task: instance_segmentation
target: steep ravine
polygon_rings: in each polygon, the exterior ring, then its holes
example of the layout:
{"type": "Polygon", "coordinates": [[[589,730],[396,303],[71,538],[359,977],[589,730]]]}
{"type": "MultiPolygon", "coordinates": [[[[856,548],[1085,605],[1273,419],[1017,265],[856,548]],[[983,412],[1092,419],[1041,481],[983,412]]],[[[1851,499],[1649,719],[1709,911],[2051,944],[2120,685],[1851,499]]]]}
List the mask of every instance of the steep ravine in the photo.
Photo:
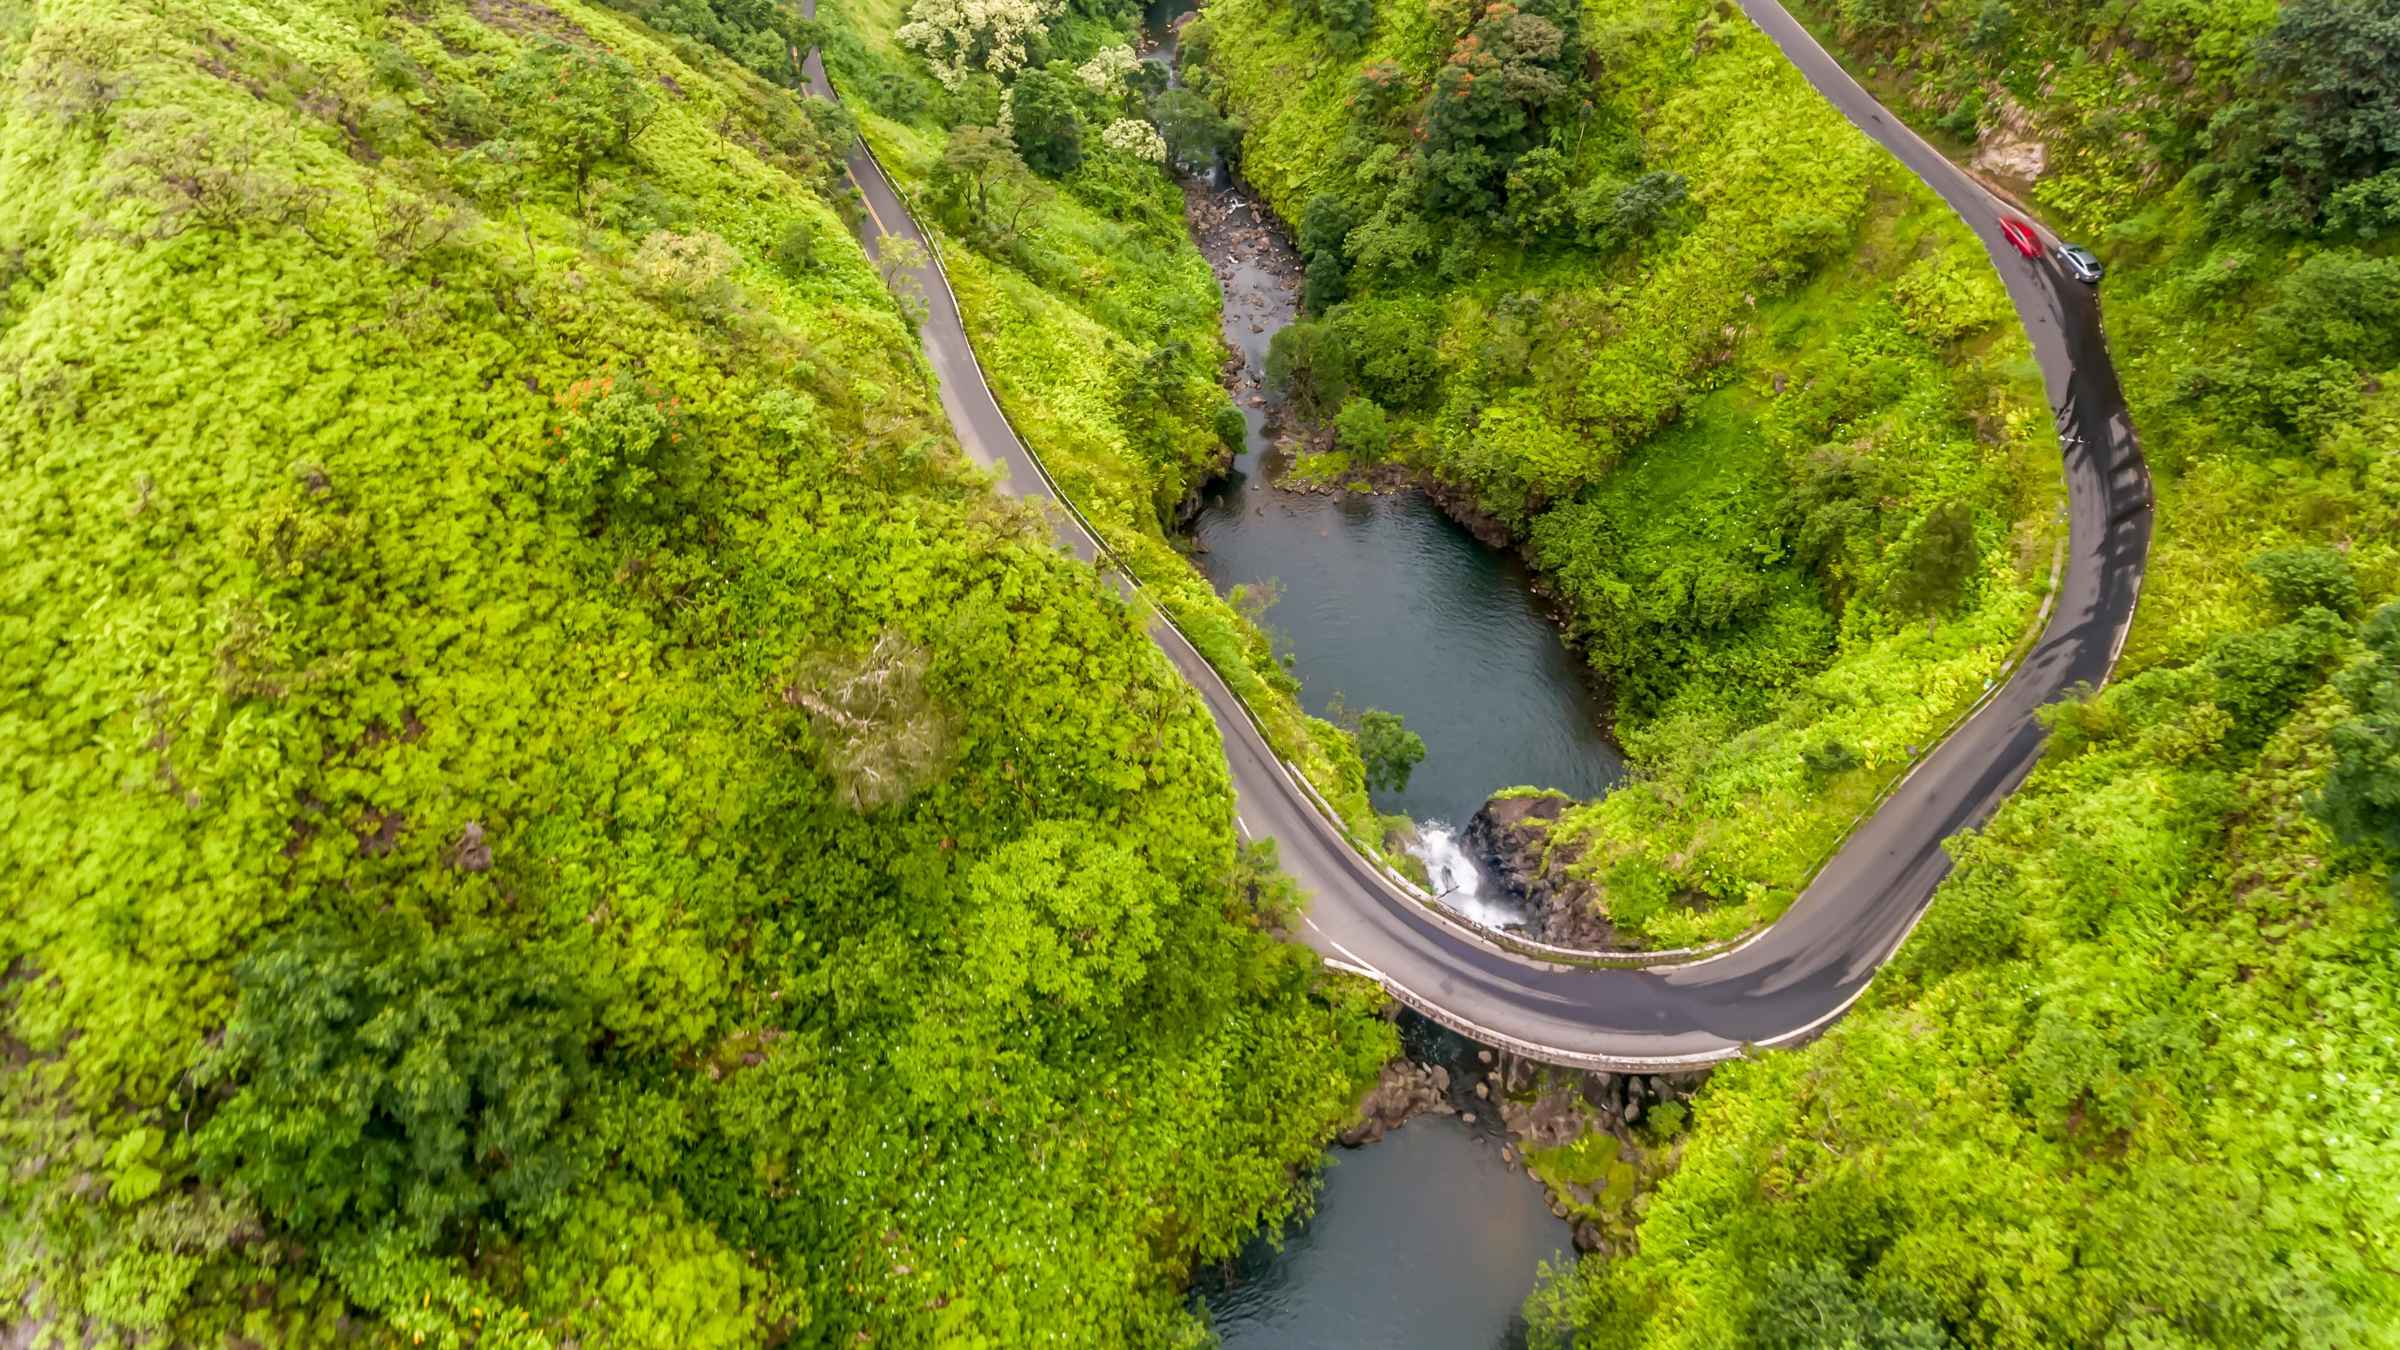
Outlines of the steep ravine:
{"type": "MultiPolygon", "coordinates": [[[[1550,624],[1527,571],[1504,546],[1445,514],[1435,496],[1403,482],[1375,494],[1287,490],[1276,481],[1289,468],[1291,429],[1264,379],[1269,343],[1297,314],[1298,263],[1283,231],[1242,184],[1222,172],[1186,179],[1187,219],[1224,293],[1225,384],[1245,416],[1245,447],[1227,475],[1201,493],[1187,519],[1197,561],[1220,589],[1273,582],[1280,599],[1267,615],[1315,713],[1374,706],[1400,712],[1429,748],[1407,791],[1378,795],[1377,806],[1417,821],[1418,853],[1444,902],[1488,924],[1545,923],[1512,903],[1509,875],[1486,872],[1493,818],[1481,813],[1492,793],[1527,780],[1596,796],[1622,776],[1622,761],[1602,730],[1602,707],[1581,665],[1550,624]]],[[[1620,1122],[1633,1089],[1510,1060],[1408,1013],[1401,1016],[1406,1057],[1388,1068],[1314,1181],[1320,1190],[1311,1216],[1256,1240],[1236,1261],[1201,1278],[1195,1293],[1231,1349],[1374,1345],[1404,1350],[1524,1344],[1521,1306],[1542,1263],[1608,1242],[1607,1187],[1546,1186],[1526,1165],[1529,1139],[1557,1146],[1620,1122]]],[[[1152,31],[1163,33],[1180,5],[1152,11],[1152,31]]],[[[1172,61],[1172,34],[1148,57],[1172,61]]]]}
{"type": "Polygon", "coordinates": [[[1455,832],[1499,789],[1530,783],[1587,798],[1605,793],[1623,775],[1623,760],[1604,730],[1604,706],[1586,671],[1552,624],[1529,571],[1514,554],[1484,544],[1414,485],[1381,492],[1284,490],[1277,480],[1290,467],[1293,431],[1265,384],[1266,357],[1272,338],[1295,315],[1297,266],[1281,229],[1237,180],[1221,187],[1195,181],[1186,190],[1193,235],[1224,290],[1227,383],[1248,424],[1246,444],[1229,473],[1205,491],[1190,530],[1197,562],[1220,589],[1271,584],[1277,599],[1266,615],[1314,713],[1373,707],[1399,712],[1429,748],[1406,791],[1377,795],[1377,808],[1455,832]]]}

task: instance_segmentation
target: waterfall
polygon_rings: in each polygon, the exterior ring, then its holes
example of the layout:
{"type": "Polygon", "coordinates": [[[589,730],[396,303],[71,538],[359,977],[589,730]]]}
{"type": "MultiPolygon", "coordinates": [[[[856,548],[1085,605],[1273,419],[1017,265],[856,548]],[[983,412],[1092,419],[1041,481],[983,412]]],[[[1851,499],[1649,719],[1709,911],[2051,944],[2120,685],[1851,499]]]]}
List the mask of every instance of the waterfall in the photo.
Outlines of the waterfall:
{"type": "Polygon", "coordinates": [[[1420,822],[1417,842],[1409,851],[1425,865],[1433,892],[1442,903],[1478,923],[1495,928],[1519,927],[1526,922],[1526,914],[1504,899],[1485,895],[1482,868],[1459,846],[1456,828],[1442,822],[1420,822]]]}

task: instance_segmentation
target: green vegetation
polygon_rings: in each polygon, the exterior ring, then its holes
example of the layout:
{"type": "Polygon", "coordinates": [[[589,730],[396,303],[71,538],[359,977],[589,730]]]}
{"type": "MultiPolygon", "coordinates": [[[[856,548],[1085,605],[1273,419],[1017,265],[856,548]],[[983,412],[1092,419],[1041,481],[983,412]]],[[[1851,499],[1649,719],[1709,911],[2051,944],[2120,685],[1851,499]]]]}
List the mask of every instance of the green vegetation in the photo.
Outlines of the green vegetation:
{"type": "Polygon", "coordinates": [[[968,330],[998,401],[1063,490],[1260,719],[1275,748],[1310,777],[1361,838],[1379,838],[1355,744],[1343,730],[1299,710],[1297,681],[1275,660],[1270,639],[1215,591],[1168,541],[1181,505],[1240,441],[1241,415],[1218,383],[1220,296],[1207,264],[1187,237],[1181,193],[1161,161],[1202,156],[1227,135],[1213,111],[1163,97],[1165,71],[1133,56],[1141,6],[1122,0],[1066,8],[1023,2],[973,6],[937,0],[829,0],[820,14],[827,70],[885,169],[911,198],[921,225],[936,237],[968,330]]]}
{"type": "Polygon", "coordinates": [[[15,883],[0,910],[0,1303],[13,1334],[78,1344],[622,1345],[1192,1343],[1179,1280],[1299,1202],[1293,1181],[1393,1044],[1370,999],[1271,935],[1291,906],[1269,855],[1237,851],[1224,763],[1208,716],[1107,585],[1054,550],[1042,519],[993,495],[952,444],[898,301],[848,236],[833,197],[846,122],[757,78],[774,11],[718,0],[628,7],[714,28],[680,41],[585,0],[51,0],[1,16],[0,535],[12,560],[0,598],[0,852],[15,883]]]}
{"type": "Polygon", "coordinates": [[[2364,848],[2393,872],[2396,902],[2400,897],[2400,813],[2400,608],[2385,608],[2366,629],[2367,657],[2336,679],[2337,687],[2347,700],[2350,716],[2336,724],[2329,733],[2335,756],[2323,793],[2321,813],[2342,842],[2364,848]]]}
{"type": "Polygon", "coordinates": [[[2048,167],[2022,189],[2108,257],[2108,329],[2159,492],[2158,534],[2120,675],[2105,693],[2054,709],[2046,761],[1985,831],[1953,846],[1960,865],[1866,1001],[1816,1045],[1723,1070],[1700,1099],[1679,1169],[1651,1200],[1633,1256],[1553,1272],[1533,1307],[1555,1338],[1585,1345],[2393,1344],[2400,1324],[2400,1121],[2392,1094],[2400,957],[2394,898],[2400,627],[2400,311],[2387,290],[2395,263],[2367,211],[2396,165],[2389,141],[2347,139],[2340,126],[2389,114],[2388,82],[2370,109],[2318,87],[2389,58],[2393,7],[2383,3],[2110,6],[1947,0],[1920,7],[1851,0],[1815,7],[1824,32],[1894,99],[1996,155],[2039,138],[2048,167]]]}
{"type": "Polygon", "coordinates": [[[1672,1102],[1657,1106],[1645,1120],[1639,1135],[1611,1133],[1603,1119],[1580,1101],[1573,1106],[1582,1131],[1567,1144],[1545,1147],[1527,1144],[1524,1164],[1565,1206],[1569,1223],[1592,1223],[1612,1248],[1633,1242],[1644,1196],[1673,1167],[1674,1153],[1669,1141],[1682,1124],[1683,1105],[1672,1102]]]}
{"type": "Polygon", "coordinates": [[[2048,579],[2056,521],[2056,444],[2022,335],[1982,249],[1941,203],[1828,108],[1760,33],[1699,0],[1648,0],[1587,11],[1571,4],[1384,6],[1365,25],[1281,0],[1217,0],[1185,35],[1189,79],[1245,125],[1244,172],[1297,232],[1311,317],[1276,336],[1268,373],[1302,414],[1331,424],[1346,469],[1380,457],[1436,477],[1510,528],[1568,606],[1571,634],[1611,688],[1635,780],[1554,830],[1622,933],[1663,946],[1726,937],[1777,915],[1861,810],[1982,693],[2026,633],[2048,579]]]}
{"type": "Polygon", "coordinates": [[[1406,728],[1399,714],[1369,708],[1359,715],[1356,733],[1370,788],[1397,792],[1405,789],[1415,767],[1425,756],[1426,748],[1422,738],[1406,728]]]}

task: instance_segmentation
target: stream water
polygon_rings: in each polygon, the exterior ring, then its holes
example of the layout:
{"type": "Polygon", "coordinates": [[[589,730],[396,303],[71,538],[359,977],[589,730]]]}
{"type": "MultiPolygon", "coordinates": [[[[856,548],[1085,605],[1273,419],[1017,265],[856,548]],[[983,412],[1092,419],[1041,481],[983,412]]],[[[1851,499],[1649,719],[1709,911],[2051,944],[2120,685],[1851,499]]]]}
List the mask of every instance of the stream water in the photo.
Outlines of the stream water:
{"type": "Polygon", "coordinates": [[[1224,333],[1245,360],[1236,394],[1250,431],[1232,472],[1211,487],[1192,526],[1200,566],[1220,588],[1273,581],[1281,595],[1265,619],[1302,683],[1308,710],[1323,715],[1339,700],[1353,711],[1371,707],[1397,712],[1426,743],[1428,753],[1403,792],[1378,794],[1377,807],[1459,827],[1494,791],[1521,784],[1558,788],[1580,798],[1601,795],[1622,776],[1622,761],[1603,730],[1603,708],[1581,664],[1546,617],[1526,569],[1513,555],[1484,546],[1419,491],[1294,493],[1273,484],[1289,455],[1269,440],[1264,369],[1271,336],[1294,317],[1296,258],[1238,184],[1194,202],[1195,226],[1225,292],[1224,333]]]}
{"type": "MultiPolygon", "coordinates": [[[[1264,369],[1271,336],[1295,317],[1299,268],[1288,242],[1243,186],[1220,171],[1189,193],[1191,226],[1224,291],[1223,334],[1244,360],[1234,393],[1247,421],[1246,445],[1229,474],[1207,492],[1191,528],[1201,568],[1221,590],[1273,581],[1281,597],[1265,617],[1315,713],[1374,707],[1400,713],[1428,748],[1405,791],[1377,794],[1376,807],[1419,821],[1419,856],[1448,903],[1488,923],[1521,917],[1497,899],[1455,837],[1495,790],[1526,783],[1593,798],[1622,778],[1622,760],[1603,731],[1603,709],[1582,666],[1547,619],[1521,562],[1479,542],[1420,492],[1299,494],[1273,484],[1289,455],[1272,441],[1264,369]]],[[[1430,1115],[1361,1150],[1328,1152],[1313,1215],[1278,1235],[1263,1234],[1238,1261],[1202,1280],[1197,1295],[1230,1350],[1380,1347],[1386,1350],[1478,1350],[1524,1344],[1519,1309],[1543,1260],[1571,1253],[1567,1226],[1549,1213],[1540,1187],[1502,1162],[1496,1131],[1430,1115]]],[[[1470,1061],[1473,1046],[1420,1022],[1408,1034],[1412,1058],[1470,1061]]],[[[1191,0],[1155,0],[1147,22],[1160,44],[1144,57],[1173,65],[1173,23],[1191,0]]]]}
{"type": "MultiPolygon", "coordinates": [[[[1374,708],[1397,712],[1426,743],[1427,754],[1404,791],[1376,794],[1378,809],[1456,830],[1498,789],[1518,785],[1550,786],[1584,799],[1602,794],[1623,776],[1622,759],[1604,731],[1604,710],[1585,669],[1546,616],[1527,569],[1514,555],[1483,545],[1419,491],[1295,493],[1274,486],[1290,457],[1271,437],[1265,360],[1273,334],[1296,316],[1299,261],[1281,230],[1244,185],[1221,172],[1191,194],[1191,226],[1224,291],[1223,334],[1244,360],[1234,393],[1248,425],[1245,446],[1230,473],[1209,488],[1191,528],[1198,563],[1219,589],[1273,582],[1279,598],[1264,619],[1303,686],[1303,702],[1313,713],[1374,708]]],[[[1149,15],[1152,33],[1166,36],[1146,58],[1172,63],[1171,20],[1190,5],[1160,0],[1149,15]]]]}
{"type": "MultiPolygon", "coordinates": [[[[1201,1278],[1196,1295],[1227,1350],[1521,1350],[1528,1340],[1521,1310],[1543,1262],[1573,1258],[1568,1227],[1550,1214],[1542,1187],[1501,1159],[1503,1137],[1487,1116],[1474,1126],[1456,1116],[1422,1115],[1365,1148],[1327,1152],[1313,1213],[1272,1234],[1260,1234],[1234,1262],[1201,1278]]],[[[1473,1044],[1417,1017],[1403,1016],[1403,1039],[1413,1060],[1446,1064],[1461,1085],[1480,1073],[1473,1044]]]]}

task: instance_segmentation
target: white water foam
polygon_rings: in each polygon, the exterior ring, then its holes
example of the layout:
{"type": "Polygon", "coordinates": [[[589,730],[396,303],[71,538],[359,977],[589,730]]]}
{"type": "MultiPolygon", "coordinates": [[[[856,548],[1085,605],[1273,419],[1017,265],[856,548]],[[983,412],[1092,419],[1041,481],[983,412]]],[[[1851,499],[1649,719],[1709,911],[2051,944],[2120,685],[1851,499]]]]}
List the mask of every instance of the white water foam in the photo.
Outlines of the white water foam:
{"type": "Polygon", "coordinates": [[[1520,909],[1500,898],[1485,894],[1485,878],[1475,862],[1459,845],[1455,828],[1442,822],[1419,822],[1417,844],[1408,851],[1423,863],[1432,883],[1430,888],[1443,904],[1474,921],[1493,928],[1521,927],[1528,919],[1520,909]]]}

